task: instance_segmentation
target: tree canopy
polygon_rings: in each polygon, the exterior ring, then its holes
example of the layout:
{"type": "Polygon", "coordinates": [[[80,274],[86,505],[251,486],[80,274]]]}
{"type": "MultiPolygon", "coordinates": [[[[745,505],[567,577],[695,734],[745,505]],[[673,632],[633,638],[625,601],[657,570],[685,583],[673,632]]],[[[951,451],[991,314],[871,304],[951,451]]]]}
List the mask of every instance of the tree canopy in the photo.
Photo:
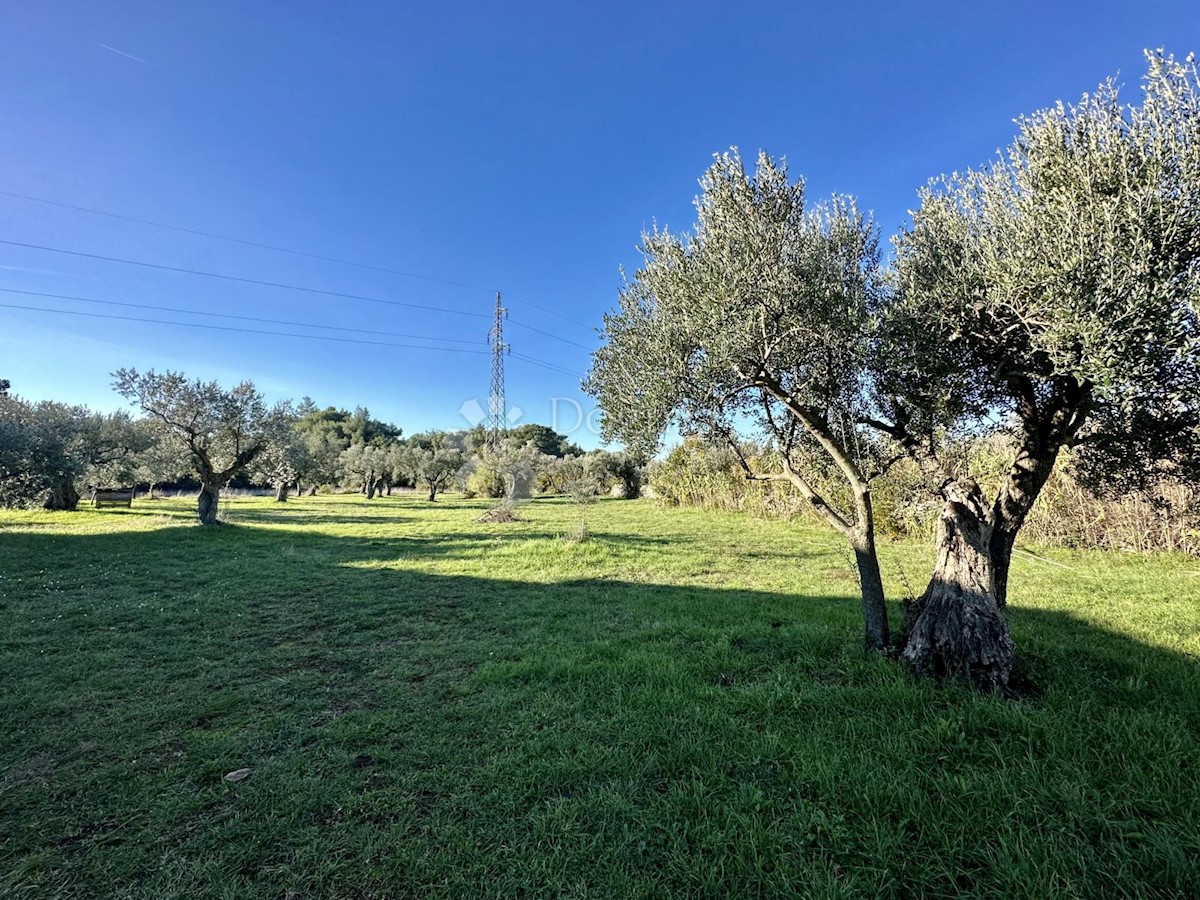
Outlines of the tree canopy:
{"type": "Polygon", "coordinates": [[[149,438],[136,427],[127,413],[96,413],[87,408],[50,401],[31,403],[6,392],[0,395],[0,502],[9,505],[42,505],[49,509],[72,510],[78,505],[80,482],[89,481],[93,486],[128,477],[134,455],[149,446],[149,438]]]}
{"type": "Polygon", "coordinates": [[[658,227],[642,236],[643,264],[622,288],[617,312],[605,316],[603,339],[584,387],[599,401],[603,436],[621,441],[636,454],[652,455],[668,425],[724,437],[735,447],[738,429],[753,428],[770,434],[778,451],[774,470],[746,469],[747,477],[788,480],[852,544],[858,562],[869,642],[880,649],[889,642],[882,585],[875,554],[869,482],[877,467],[865,440],[858,440],[854,424],[865,396],[870,324],[881,300],[878,239],[871,221],[845,196],[806,208],[803,182],[791,182],[785,165],[761,153],[751,176],[736,151],[719,155],[701,181],[695,230],[679,235],[658,227]],[[816,485],[805,463],[816,453],[834,464],[850,489],[851,501],[839,508],[816,485]]]}
{"type": "Polygon", "coordinates": [[[751,478],[786,479],[831,525],[849,538],[858,558],[869,644],[886,643],[887,628],[874,553],[870,482],[898,459],[908,457],[925,473],[927,490],[944,500],[935,570],[902,639],[905,657],[918,671],[967,675],[988,686],[1006,684],[1014,651],[1004,616],[1009,565],[1016,536],[1064,447],[1075,447],[1084,472],[1113,492],[1153,477],[1195,478],[1200,461],[1200,324],[1200,92],[1195,65],[1151,53],[1141,103],[1125,105],[1112,81],[1074,105],[1060,104],[1019,121],[1018,138],[992,166],[937,180],[923,191],[911,224],[898,235],[891,271],[882,272],[873,227],[846,198],[806,211],[802,183],[790,183],[783,166],[762,154],[751,177],[735,153],[721,154],[702,180],[695,229],[680,237],[657,227],[643,238],[644,264],[622,288],[618,311],[609,315],[586,387],[601,403],[605,434],[640,449],[654,447],[668,424],[724,438],[751,478]],[[1012,463],[991,500],[954,451],[961,436],[1008,429],[1015,437],[1012,463]],[[739,435],[750,429],[764,434],[770,451],[751,462],[740,451],[739,435]],[[848,492],[822,490],[822,473],[838,471],[848,492]]]}
{"type": "Polygon", "coordinates": [[[140,374],[134,369],[122,369],[114,373],[114,386],[118,393],[137,404],[141,410],[171,431],[184,445],[202,485],[198,503],[199,518],[203,524],[216,524],[220,487],[245,469],[267,448],[274,424],[271,417],[275,411],[268,408],[260,392],[248,380],[227,391],[217,383],[188,379],[181,373],[168,371],[161,375],[151,370],[140,374]]]}

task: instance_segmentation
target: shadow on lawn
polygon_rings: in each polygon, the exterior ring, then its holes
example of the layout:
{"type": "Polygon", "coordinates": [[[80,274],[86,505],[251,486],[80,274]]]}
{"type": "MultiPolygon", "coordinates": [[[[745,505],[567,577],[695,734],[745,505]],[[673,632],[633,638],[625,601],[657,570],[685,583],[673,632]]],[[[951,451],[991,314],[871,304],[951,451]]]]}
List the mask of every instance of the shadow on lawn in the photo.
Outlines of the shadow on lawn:
{"type": "MultiPolygon", "coordinates": [[[[107,894],[116,858],[130,882],[157,889],[163,854],[222,874],[240,870],[272,897],[288,894],[257,864],[306,835],[350,833],[352,846],[424,840],[456,864],[478,862],[469,850],[445,851],[438,830],[462,819],[462,797],[501,810],[506,830],[488,832],[493,840],[533,841],[521,818],[595,784],[621,792],[624,774],[654,786],[616,815],[610,836],[639,817],[660,815],[676,783],[758,788],[771,808],[805,810],[789,791],[806,781],[803,758],[766,759],[774,735],[799,741],[816,719],[836,726],[828,748],[854,756],[881,745],[877,731],[910,732],[931,767],[962,764],[969,751],[982,773],[999,764],[990,749],[1014,727],[999,710],[994,727],[966,694],[907,687],[858,650],[861,624],[852,582],[839,597],[581,578],[552,582],[424,572],[387,565],[399,558],[438,560],[488,552],[498,534],[477,532],[428,537],[341,538],[314,532],[231,526],[85,535],[6,534],[0,565],[0,641],[9,688],[0,699],[0,761],[8,771],[0,783],[0,850],[39,879],[65,872],[88,893],[107,894]],[[618,748],[604,779],[590,769],[593,745],[618,748]],[[222,782],[222,774],[246,764],[255,770],[245,789],[222,782]],[[975,723],[968,735],[941,721],[956,705],[975,723]],[[498,787],[521,795],[500,803],[489,792],[498,787]],[[342,810],[364,810],[369,819],[339,819],[342,810]]],[[[1200,672],[1194,658],[1149,646],[1060,613],[1013,609],[1017,645],[1038,648],[1036,678],[1063,722],[1128,712],[1199,727],[1200,672]]],[[[1107,731],[1111,757],[1132,749],[1139,731],[1107,731]]],[[[622,855],[628,848],[611,838],[588,851],[622,855]]],[[[320,859],[296,857],[302,876],[320,867],[320,859]]],[[[765,844],[755,848],[787,860],[794,851],[765,844]]],[[[740,833],[735,827],[712,846],[734,847],[740,833]]],[[[946,813],[958,829],[967,801],[946,813]]],[[[704,866],[704,854],[688,850],[689,866],[704,866]]],[[[736,791],[711,808],[744,802],[736,791]]],[[[660,542],[612,535],[635,546],[660,542]]],[[[870,847],[853,858],[875,862],[870,847]]]]}
{"type": "MultiPolygon", "coordinates": [[[[777,635],[794,626],[816,636],[823,651],[840,653],[856,643],[860,627],[858,595],[848,577],[842,596],[813,596],[688,585],[664,585],[584,578],[545,582],[544,563],[529,562],[531,581],[430,573],[394,567],[400,561],[472,559],[470,565],[486,566],[486,554],[501,544],[561,538],[552,531],[477,531],[413,535],[339,537],[321,533],[228,525],[215,529],[169,524],[151,531],[81,535],[22,533],[5,535],[5,554],[0,564],[0,609],[20,606],[38,592],[38,578],[26,574],[41,569],[49,602],[71,602],[73,590],[84,603],[106,598],[136,600],[150,595],[162,610],[179,601],[196,606],[201,615],[245,614],[249,621],[206,628],[203,635],[178,637],[203,641],[223,631],[233,640],[238,628],[264,639],[275,628],[281,645],[291,630],[311,636],[328,626],[349,629],[346,647],[362,645],[367,632],[390,646],[432,616],[441,626],[538,642],[575,617],[601,624],[593,637],[590,625],[578,631],[580,640],[621,631],[621,621],[657,621],[660,631],[698,629],[713,635],[765,628],[777,635]],[[24,574],[19,592],[7,587],[24,574]],[[58,560],[60,567],[44,569],[47,560],[58,560]]],[[[1194,657],[1146,644],[1063,613],[1010,607],[1009,614],[1019,651],[1030,663],[1029,675],[1042,689],[1085,672],[1116,680],[1137,679],[1166,665],[1177,675],[1156,689],[1191,696],[1200,685],[1200,670],[1194,657]]],[[[673,542],[667,538],[618,533],[593,533],[589,540],[630,548],[656,548],[673,542]]],[[[827,555],[819,549],[789,556],[791,565],[818,558],[826,566],[827,555]]],[[[335,647],[341,639],[329,635],[320,641],[335,647]]],[[[280,512],[269,509],[262,519],[277,520],[280,512]]]]}

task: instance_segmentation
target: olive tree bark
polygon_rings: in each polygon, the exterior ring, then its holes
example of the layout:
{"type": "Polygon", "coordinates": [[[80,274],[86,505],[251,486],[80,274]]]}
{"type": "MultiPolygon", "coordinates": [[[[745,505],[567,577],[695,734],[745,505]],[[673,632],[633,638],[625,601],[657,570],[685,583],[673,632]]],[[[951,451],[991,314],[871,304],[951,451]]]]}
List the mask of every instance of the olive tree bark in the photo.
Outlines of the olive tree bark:
{"type": "Polygon", "coordinates": [[[73,511],[77,509],[80,497],[75,485],[73,476],[67,475],[56,475],[51,480],[49,493],[44,503],[44,508],[48,510],[63,511],[73,511]]]}
{"type": "Polygon", "coordinates": [[[200,522],[204,525],[217,525],[217,519],[221,481],[211,473],[201,473],[201,488],[198,498],[198,515],[200,522]]]}
{"type": "Polygon", "coordinates": [[[433,502],[436,500],[437,490],[437,485],[430,484],[429,491],[427,499],[429,502],[433,502]]]}
{"type": "Polygon", "coordinates": [[[225,470],[216,470],[207,452],[204,448],[192,444],[192,452],[201,483],[201,489],[198,499],[198,514],[200,522],[205,525],[217,525],[220,488],[253,462],[264,449],[265,444],[256,444],[238,451],[230,465],[225,470]]]}
{"type": "Polygon", "coordinates": [[[885,596],[873,532],[865,531],[856,535],[851,541],[854,552],[860,585],[866,640],[867,645],[874,650],[881,651],[887,648],[890,642],[890,635],[885,596]]]}
{"type": "Polygon", "coordinates": [[[281,481],[276,484],[275,497],[274,496],[275,501],[280,503],[287,502],[289,493],[289,483],[281,481]]]}
{"type": "Polygon", "coordinates": [[[1016,538],[1029,512],[1052,472],[1058,455],[1058,448],[1021,446],[993,505],[991,519],[993,527],[989,543],[997,603],[1000,608],[1006,607],[1009,571],[1016,538]]]}
{"type": "Polygon", "coordinates": [[[991,553],[992,530],[982,492],[975,480],[966,478],[947,483],[943,488],[944,504],[938,525],[935,566],[928,586],[917,602],[915,619],[912,623],[902,657],[916,672],[939,678],[964,676],[986,690],[1006,685],[1014,663],[1015,651],[1006,619],[997,603],[991,553]]]}
{"type": "Polygon", "coordinates": [[[1016,454],[991,508],[992,533],[989,543],[997,605],[1003,609],[1006,605],[1010,564],[1017,536],[1034,504],[1054,470],[1061,449],[1072,441],[1087,420],[1092,394],[1092,384],[1067,376],[1060,376],[1052,380],[1050,389],[1040,401],[1029,377],[1015,376],[1009,380],[1022,430],[1016,454]]]}
{"type": "Polygon", "coordinates": [[[944,506],[938,522],[935,564],[928,587],[915,604],[902,656],[917,672],[937,677],[964,676],[986,689],[1005,686],[1015,660],[1015,650],[1004,614],[1010,565],[1015,542],[1027,516],[1054,469],[1061,448],[1071,441],[1086,419],[1092,386],[1065,376],[1052,381],[1039,399],[1031,379],[1017,375],[1010,383],[1022,432],[1017,452],[992,505],[988,505],[979,484],[971,477],[955,478],[934,453],[931,444],[910,434],[907,417],[899,415],[894,423],[862,420],[896,440],[932,484],[939,484],[944,506]]]}

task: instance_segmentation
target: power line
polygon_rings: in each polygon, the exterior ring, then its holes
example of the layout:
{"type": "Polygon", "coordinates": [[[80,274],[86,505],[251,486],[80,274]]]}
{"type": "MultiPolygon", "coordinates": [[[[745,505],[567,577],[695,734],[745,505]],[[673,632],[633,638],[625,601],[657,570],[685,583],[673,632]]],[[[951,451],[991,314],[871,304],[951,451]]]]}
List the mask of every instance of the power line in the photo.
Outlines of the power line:
{"type": "MultiPolygon", "coordinates": [[[[0,308],[113,320],[233,332],[257,335],[285,337],[442,352],[484,354],[490,351],[461,348],[436,347],[403,343],[285,332],[201,323],[181,322],[157,319],[22,305],[0,303],[0,308]]],[[[581,373],[524,354],[509,352],[513,358],[556,373],[578,378],[584,377],[581,373]]],[[[92,301],[82,298],[0,288],[4,292],[96,302],[109,303],[116,305],[139,307],[144,305],[119,303],[115,301],[92,301]]],[[[333,326],[318,326],[295,322],[296,326],[361,331],[357,329],[339,329],[333,326]]],[[[147,307],[145,308],[168,310],[164,307],[147,307]]],[[[220,314],[195,313],[203,315],[224,315],[220,314]]],[[[431,340],[448,340],[437,338],[424,338],[431,340]]],[[[253,321],[276,321],[254,319],[253,321]]]]}
{"type": "Polygon", "coordinates": [[[466,344],[481,344],[478,340],[458,339],[425,335],[389,332],[376,329],[366,329],[246,316],[175,307],[170,307],[59,294],[6,288],[0,288],[0,292],[47,298],[62,299],[89,303],[213,317],[280,325],[414,339],[466,344]]]}
{"type": "Polygon", "coordinates": [[[589,324],[565,315],[561,313],[523,298],[506,295],[510,301],[514,300],[517,302],[558,318],[590,331],[594,331],[594,325],[589,324]]]}
{"type": "Polygon", "coordinates": [[[338,264],[479,291],[493,291],[490,288],[409,272],[294,249],[155,221],[32,196],[9,191],[0,190],[1,195],[87,213],[217,240],[338,264]]]}
{"type": "Polygon", "coordinates": [[[371,345],[443,352],[478,354],[484,354],[489,351],[461,348],[433,347],[418,345],[350,338],[342,338],[323,335],[302,334],[252,329],[201,323],[178,322],[165,320],[68,310],[0,303],[0,308],[4,308],[106,319],[235,332],[251,334],[371,345]]]}
{"type": "Polygon", "coordinates": [[[523,354],[510,351],[509,355],[513,358],[553,371],[582,379],[585,377],[582,373],[572,370],[554,363],[543,361],[523,354]]]}
{"type": "Polygon", "coordinates": [[[485,314],[458,310],[442,307],[390,300],[284,283],[261,280],[134,260],[112,257],[103,255],[8,240],[0,239],[1,244],[123,264],[263,286],[382,304],[480,318],[490,318],[485,314]]]}
{"type": "MultiPolygon", "coordinates": [[[[16,192],[0,190],[1,195],[23,200],[178,232],[326,262],[473,290],[491,292],[495,289],[476,285],[330,256],[295,249],[156,221],[33,196],[16,192]]],[[[593,326],[572,318],[552,309],[521,298],[515,298],[521,303],[545,313],[590,330],[593,326]]]]}
{"type": "Polygon", "coordinates": [[[590,352],[593,348],[540,329],[514,319],[509,319],[511,324],[521,327],[533,332],[590,352]]]}

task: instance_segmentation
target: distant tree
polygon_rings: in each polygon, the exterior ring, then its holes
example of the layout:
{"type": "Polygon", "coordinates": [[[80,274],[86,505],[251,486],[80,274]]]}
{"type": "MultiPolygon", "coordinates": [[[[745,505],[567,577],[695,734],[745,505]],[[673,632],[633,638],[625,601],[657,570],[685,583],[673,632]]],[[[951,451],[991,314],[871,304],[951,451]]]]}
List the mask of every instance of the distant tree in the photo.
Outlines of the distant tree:
{"type": "Polygon", "coordinates": [[[497,463],[490,451],[484,451],[469,460],[465,468],[464,490],[467,495],[493,499],[505,496],[507,489],[504,477],[496,467],[497,463]]]}
{"type": "Polygon", "coordinates": [[[582,455],[568,455],[561,458],[548,456],[538,473],[538,485],[542,490],[568,495],[579,503],[591,502],[597,496],[610,490],[615,478],[612,462],[618,455],[601,451],[582,455]]]}
{"type": "Polygon", "coordinates": [[[427,488],[429,501],[435,501],[438,493],[445,490],[465,463],[466,458],[462,450],[456,447],[437,449],[427,449],[417,446],[404,449],[405,464],[414,482],[427,488]]]}
{"type": "Polygon", "coordinates": [[[389,465],[388,451],[385,447],[373,444],[353,443],[339,456],[339,467],[343,483],[357,487],[365,495],[368,500],[373,499],[380,488],[380,482],[389,465]]]}
{"type": "Polygon", "coordinates": [[[600,478],[602,483],[619,483],[621,488],[621,496],[627,499],[636,499],[641,496],[643,480],[643,463],[631,453],[623,452],[616,453],[599,449],[583,457],[602,474],[600,478]]]}
{"type": "Polygon", "coordinates": [[[131,456],[143,447],[143,440],[127,413],[105,414],[93,412],[82,406],[75,406],[49,401],[30,403],[6,393],[0,400],[0,503],[7,505],[39,504],[50,510],[73,510],[77,508],[83,483],[90,476],[94,479],[128,474],[131,456]]]}
{"type": "Polygon", "coordinates": [[[464,452],[470,455],[476,455],[481,452],[487,443],[488,437],[488,431],[486,427],[481,424],[475,426],[468,430],[461,433],[463,437],[462,445],[464,452]]]}
{"type": "Polygon", "coordinates": [[[1151,53],[1141,104],[1123,105],[1111,80],[1073,106],[1060,105],[1020,121],[1018,139],[989,168],[945,178],[926,189],[912,223],[896,240],[898,293],[884,315],[878,363],[881,420],[864,419],[917,463],[944,504],[934,571],[903,655],[920,672],[970,674],[984,683],[1004,683],[1015,652],[1003,613],[1014,541],[1064,447],[1074,447],[1082,468],[1093,480],[1119,488],[1166,475],[1194,479],[1200,464],[1200,83],[1193,63],[1151,53]],[[991,499],[969,469],[954,463],[952,440],[996,416],[1015,439],[1011,466],[991,499]]]}
{"type": "Polygon", "coordinates": [[[350,445],[335,430],[329,429],[302,430],[297,426],[298,437],[304,446],[302,457],[303,463],[297,474],[297,480],[302,485],[307,484],[310,491],[323,484],[335,484],[338,480],[340,471],[339,464],[341,454],[350,445]]]}
{"type": "Polygon", "coordinates": [[[198,500],[198,517],[204,525],[216,525],[220,488],[234,477],[244,472],[267,447],[272,425],[271,413],[261,395],[248,380],[227,391],[215,382],[190,381],[183,374],[169,371],[160,375],[152,370],[143,374],[134,369],[122,369],[114,373],[116,391],[177,436],[183,442],[201,484],[198,500]]]}
{"type": "Polygon", "coordinates": [[[537,479],[537,474],[551,457],[542,454],[535,443],[531,441],[520,443],[517,437],[510,434],[496,450],[485,452],[481,459],[500,476],[504,485],[504,496],[511,500],[531,498],[537,479]]]}
{"type": "MultiPolygon", "coordinates": [[[[386,447],[397,440],[403,432],[398,427],[372,418],[367,409],[360,407],[353,412],[333,407],[319,409],[306,397],[296,409],[298,418],[295,426],[302,436],[304,447],[304,466],[297,473],[298,479],[313,485],[335,483],[346,473],[341,454],[352,445],[386,447]]],[[[365,485],[359,480],[358,485],[365,492],[365,485]]],[[[352,479],[358,479],[361,474],[355,473],[352,479]]],[[[380,478],[376,475],[376,486],[380,478]]]]}
{"type": "Polygon", "coordinates": [[[407,446],[417,448],[430,450],[451,449],[458,449],[465,453],[470,451],[471,433],[466,431],[436,430],[412,434],[405,442],[407,446]]]}
{"type": "Polygon", "coordinates": [[[351,444],[366,444],[376,446],[381,446],[402,436],[402,429],[391,424],[373,418],[367,408],[359,407],[342,421],[342,427],[351,444]]]}
{"type": "Polygon", "coordinates": [[[550,427],[534,423],[528,423],[511,428],[505,437],[518,445],[532,443],[540,453],[560,458],[569,455],[580,456],[582,452],[578,446],[570,442],[567,436],[556,432],[550,427]]]}
{"type": "Polygon", "coordinates": [[[582,470],[583,465],[582,460],[579,456],[569,455],[562,457],[553,457],[548,459],[539,472],[536,481],[537,489],[542,492],[557,493],[567,493],[569,484],[577,480],[577,476],[582,470]]]}
{"type": "Polygon", "coordinates": [[[296,483],[302,472],[308,471],[312,464],[309,458],[310,445],[306,435],[297,428],[300,417],[297,407],[285,402],[276,406],[268,420],[265,446],[250,468],[250,475],[255,482],[268,484],[274,489],[276,502],[286,502],[291,488],[296,483]]]}

